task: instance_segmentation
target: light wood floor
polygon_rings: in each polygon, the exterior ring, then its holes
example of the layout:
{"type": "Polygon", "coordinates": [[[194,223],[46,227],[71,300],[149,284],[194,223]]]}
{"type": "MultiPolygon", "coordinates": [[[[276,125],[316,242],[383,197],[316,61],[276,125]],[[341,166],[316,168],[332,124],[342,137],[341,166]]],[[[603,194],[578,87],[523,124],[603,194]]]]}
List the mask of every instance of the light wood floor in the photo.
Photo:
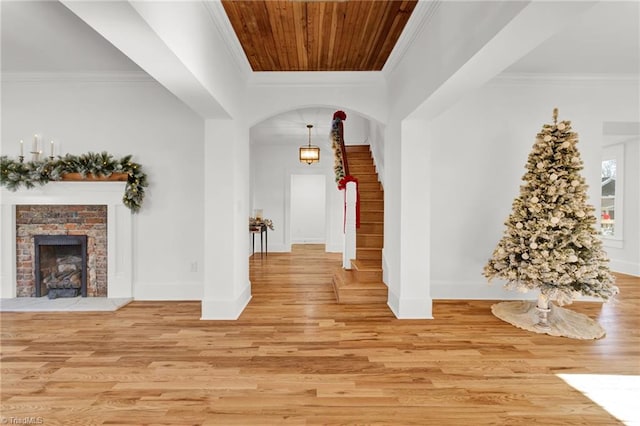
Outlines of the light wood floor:
{"type": "Polygon", "coordinates": [[[598,319],[608,332],[605,338],[595,341],[581,341],[530,333],[516,328],[492,316],[489,301],[435,301],[434,320],[396,320],[385,305],[337,305],[331,288],[331,268],[340,265],[340,255],[326,255],[316,246],[300,246],[291,255],[270,253],[267,258],[253,257],[251,265],[253,299],[238,321],[200,321],[200,302],[134,302],[114,313],[1,313],[2,416],[5,422],[31,416],[45,425],[142,424],[167,425],[375,424],[460,425],[609,425],[622,424],[597,404],[565,383],[557,374],[640,375],[639,278],[619,277],[622,294],[610,304],[574,303],[570,308],[598,319]]]}

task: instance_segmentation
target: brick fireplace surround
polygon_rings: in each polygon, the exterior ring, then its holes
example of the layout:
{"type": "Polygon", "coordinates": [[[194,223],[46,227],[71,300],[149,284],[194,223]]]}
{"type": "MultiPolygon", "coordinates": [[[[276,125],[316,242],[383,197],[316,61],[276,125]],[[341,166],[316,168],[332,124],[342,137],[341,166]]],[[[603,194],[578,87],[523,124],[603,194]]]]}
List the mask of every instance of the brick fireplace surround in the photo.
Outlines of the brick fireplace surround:
{"type": "Polygon", "coordinates": [[[107,208],[103,205],[21,205],[16,206],[17,266],[16,276],[18,297],[32,297],[36,295],[34,272],[35,263],[34,240],[35,235],[87,235],[87,297],[107,297],[107,208]]]}
{"type": "Polygon", "coordinates": [[[88,235],[89,241],[88,252],[94,271],[89,274],[88,296],[115,298],[131,298],[133,294],[132,281],[132,213],[122,202],[125,182],[53,182],[44,186],[31,189],[22,189],[12,192],[2,188],[0,192],[0,280],[0,298],[11,298],[32,295],[32,290],[27,287],[33,279],[32,273],[21,270],[30,261],[24,252],[26,246],[33,253],[33,234],[63,234],[88,235]]]}

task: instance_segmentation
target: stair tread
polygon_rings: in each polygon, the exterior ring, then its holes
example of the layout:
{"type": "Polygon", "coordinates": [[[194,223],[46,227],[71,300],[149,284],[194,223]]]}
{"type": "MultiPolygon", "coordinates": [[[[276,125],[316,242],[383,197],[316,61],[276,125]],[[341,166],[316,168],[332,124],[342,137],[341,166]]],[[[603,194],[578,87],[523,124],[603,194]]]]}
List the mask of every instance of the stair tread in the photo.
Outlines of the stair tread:
{"type": "Polygon", "coordinates": [[[333,277],[333,286],[336,299],[339,304],[386,304],[388,297],[388,290],[386,286],[382,281],[362,282],[352,280],[350,274],[345,273],[350,271],[338,270],[333,277]]]}
{"type": "Polygon", "coordinates": [[[354,266],[356,270],[361,271],[382,271],[382,265],[380,261],[376,260],[354,259],[351,260],[352,266],[354,266]]]}
{"type": "Polygon", "coordinates": [[[334,281],[338,281],[335,283],[340,289],[349,288],[354,288],[356,287],[362,289],[384,289],[386,294],[387,286],[381,280],[369,281],[358,281],[353,274],[349,271],[341,268],[334,273],[334,281]]]}
{"type": "Polygon", "coordinates": [[[370,145],[362,144],[352,144],[348,145],[345,145],[345,147],[348,151],[351,150],[356,151],[360,151],[364,150],[368,152],[370,151],[370,145]]]}

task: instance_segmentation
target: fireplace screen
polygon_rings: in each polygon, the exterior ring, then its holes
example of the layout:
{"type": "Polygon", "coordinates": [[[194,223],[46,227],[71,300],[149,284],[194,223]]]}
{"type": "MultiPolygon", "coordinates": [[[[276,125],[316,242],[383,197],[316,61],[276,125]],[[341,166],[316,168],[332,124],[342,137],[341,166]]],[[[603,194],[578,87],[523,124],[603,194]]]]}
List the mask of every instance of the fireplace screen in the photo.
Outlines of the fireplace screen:
{"type": "Polygon", "coordinates": [[[35,253],[35,271],[36,297],[41,297],[46,295],[51,299],[59,297],[87,297],[87,235],[34,235],[35,253]]]}

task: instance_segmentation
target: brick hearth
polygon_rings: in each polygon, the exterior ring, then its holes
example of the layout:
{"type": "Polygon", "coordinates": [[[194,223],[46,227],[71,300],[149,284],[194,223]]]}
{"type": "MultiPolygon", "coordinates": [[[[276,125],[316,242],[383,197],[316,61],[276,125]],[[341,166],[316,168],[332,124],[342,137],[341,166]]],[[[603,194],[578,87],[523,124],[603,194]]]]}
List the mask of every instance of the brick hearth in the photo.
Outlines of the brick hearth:
{"type": "Polygon", "coordinates": [[[34,255],[33,235],[87,235],[87,266],[88,270],[87,293],[88,297],[107,297],[107,205],[17,205],[16,210],[16,250],[17,264],[16,275],[17,289],[16,296],[21,297],[30,297],[35,296],[34,255]]]}

